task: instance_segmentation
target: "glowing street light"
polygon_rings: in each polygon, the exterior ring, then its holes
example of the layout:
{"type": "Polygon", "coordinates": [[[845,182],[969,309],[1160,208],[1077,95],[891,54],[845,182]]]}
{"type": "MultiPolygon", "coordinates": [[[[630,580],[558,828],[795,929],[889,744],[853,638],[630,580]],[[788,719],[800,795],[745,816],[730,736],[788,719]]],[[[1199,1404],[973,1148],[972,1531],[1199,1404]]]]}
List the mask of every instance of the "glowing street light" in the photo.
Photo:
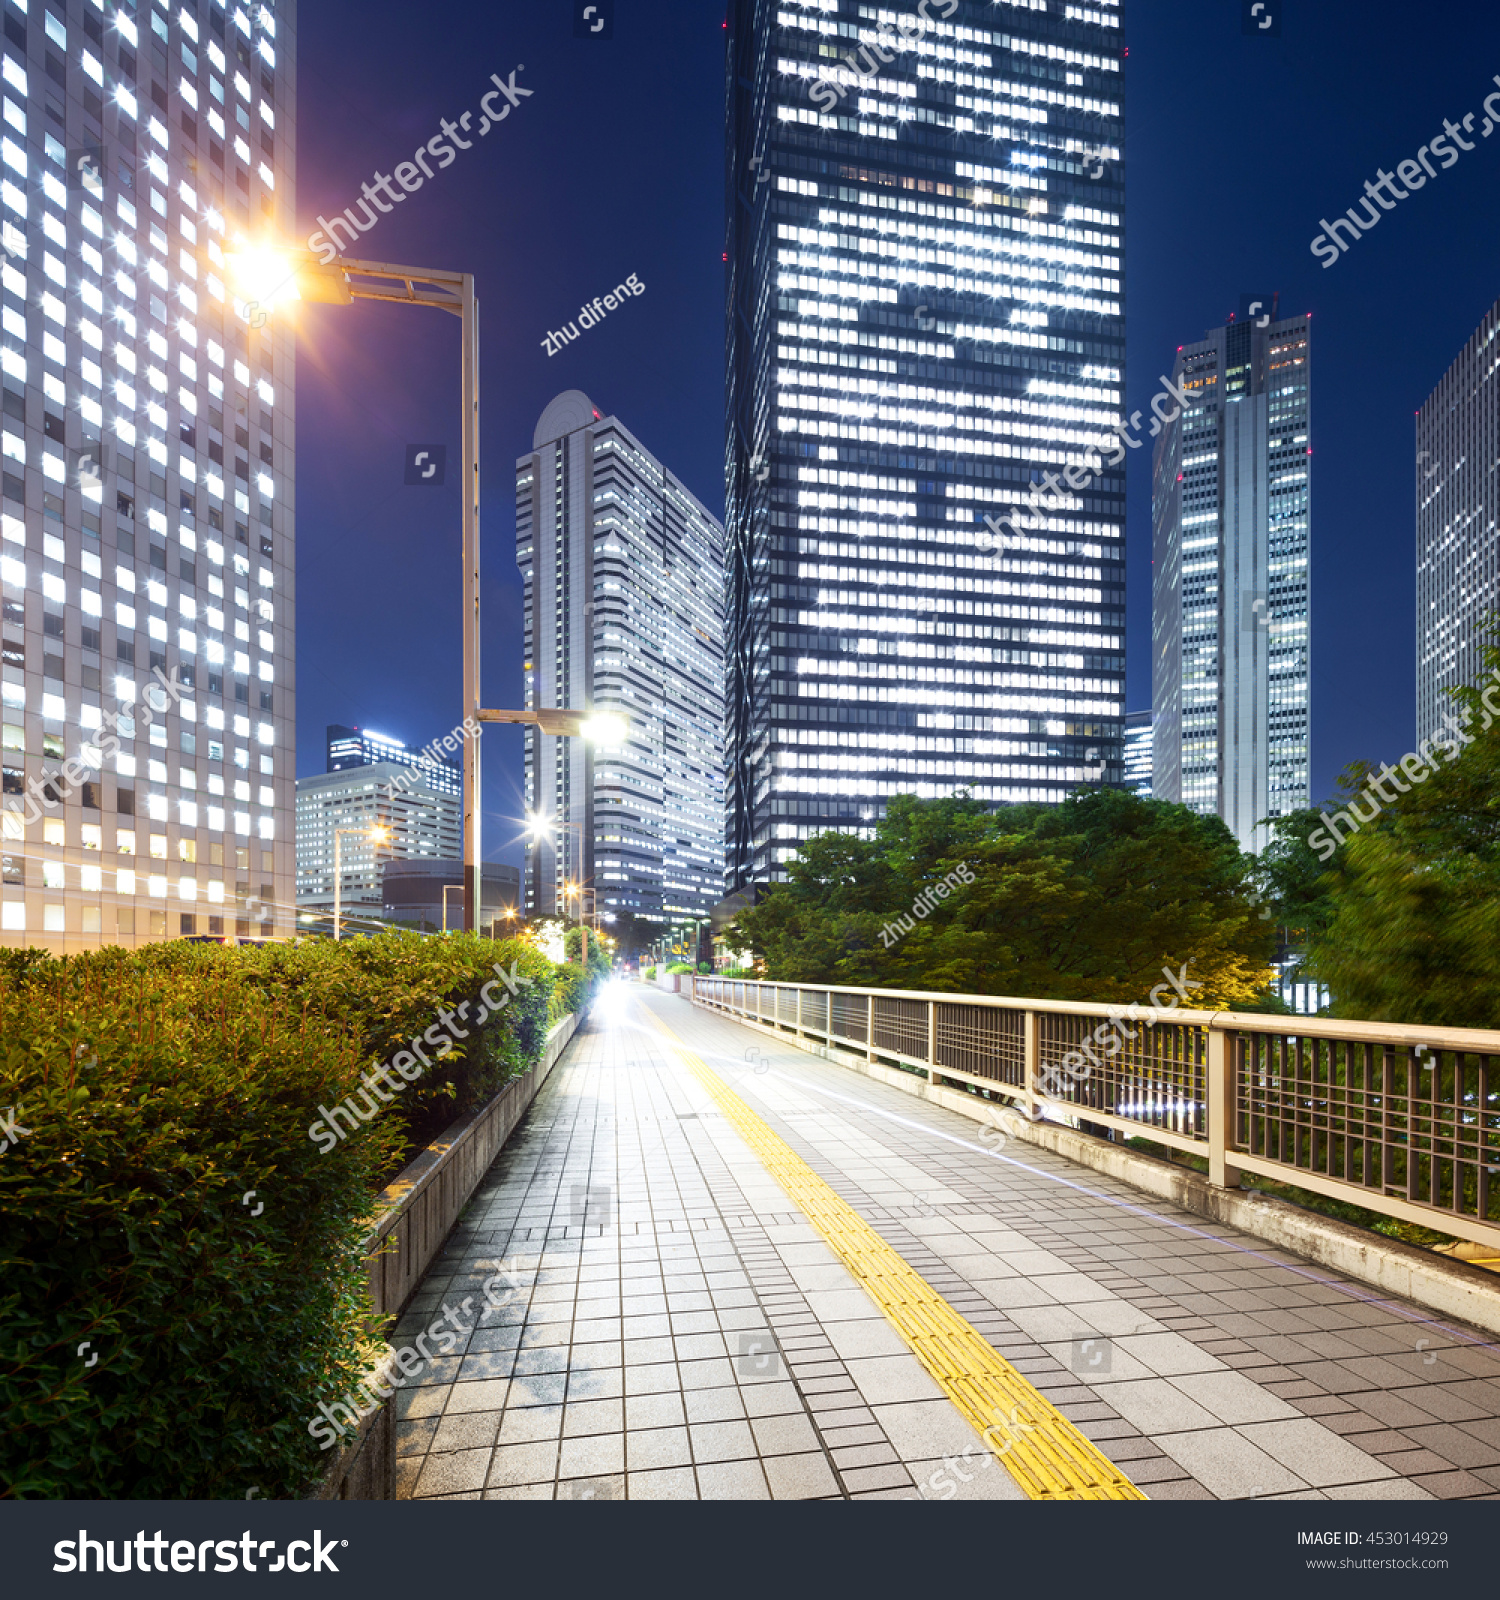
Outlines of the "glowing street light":
{"type": "Polygon", "coordinates": [[[361,836],[374,844],[389,842],[390,830],[381,824],[334,828],[334,891],[333,936],[336,941],[341,938],[341,839],[346,834],[361,836]]]}

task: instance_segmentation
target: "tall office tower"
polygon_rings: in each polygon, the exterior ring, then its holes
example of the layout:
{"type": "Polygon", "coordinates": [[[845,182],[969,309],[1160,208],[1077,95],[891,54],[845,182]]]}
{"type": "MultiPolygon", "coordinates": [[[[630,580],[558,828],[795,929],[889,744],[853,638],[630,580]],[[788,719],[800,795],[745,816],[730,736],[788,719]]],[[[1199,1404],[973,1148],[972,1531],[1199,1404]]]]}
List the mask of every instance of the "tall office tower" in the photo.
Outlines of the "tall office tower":
{"type": "Polygon", "coordinates": [[[1496,303],[1418,412],[1416,425],[1417,475],[1416,725],[1418,741],[1434,736],[1452,709],[1445,690],[1478,682],[1483,675],[1483,647],[1490,642],[1491,617],[1500,607],[1500,496],[1494,480],[1500,457],[1500,426],[1497,422],[1496,340],[1500,337],[1500,304],[1496,303]]]}
{"type": "Polygon", "coordinates": [[[271,321],[252,329],[227,288],[225,255],[239,236],[291,231],[295,212],[295,0],[225,6],[224,0],[7,0],[0,43],[0,242],[3,511],[0,563],[4,633],[0,941],[68,951],[199,933],[290,933],[293,874],[294,353],[291,335],[271,321]]]}
{"type": "Polygon", "coordinates": [[[525,902],[528,915],[578,915],[574,884],[593,888],[582,909],[672,922],[706,916],[723,891],[724,533],[715,518],[614,416],[604,416],[581,391],[555,396],[538,420],[532,452],[517,461],[517,556],[525,582],[525,705],[614,711],[628,720],[625,741],[609,747],[525,729],[526,803],[540,830],[526,846],[525,902]]]}
{"type": "Polygon", "coordinates": [[[728,27],[726,528],[730,554],[727,887],[731,892],[780,877],[799,840],[825,829],[869,830],[894,794],[942,795],[964,786],[983,801],[1055,801],[1090,779],[1119,780],[1123,676],[1123,470],[1081,465],[1120,417],[1124,348],[1119,272],[1123,222],[1121,41],[1115,8],[938,0],[902,12],[843,0],[730,0],[728,27]],[[982,519],[1027,507],[1028,530],[995,558],[982,519]],[[1059,495],[1032,503],[1036,482],[1068,467],[1074,476],[1059,495]]]}
{"type": "Polygon", "coordinates": [[[460,747],[460,736],[451,734],[413,752],[401,741],[371,730],[341,725],[327,725],[327,772],[352,770],[380,763],[396,763],[422,774],[430,785],[439,792],[462,797],[462,767],[444,752],[460,747]]]}
{"type": "Polygon", "coordinates": [[[1126,791],[1146,799],[1153,798],[1153,737],[1152,714],[1149,710],[1126,714],[1123,753],[1123,786],[1126,791]]]}
{"type": "Polygon", "coordinates": [[[1153,459],[1153,779],[1155,796],[1221,816],[1246,851],[1263,849],[1270,832],[1258,824],[1309,804],[1310,660],[1310,321],[1305,317],[1277,320],[1272,316],[1233,321],[1178,351],[1171,378],[1190,403],[1160,432],[1153,459]]]}
{"type": "MultiPolygon", "coordinates": [[[[384,904],[383,871],[386,860],[422,860],[434,865],[462,855],[460,796],[438,788],[403,762],[382,762],[300,778],[296,782],[297,909],[331,910],[334,898],[335,829],[344,832],[337,852],[342,901],[347,909],[361,908],[379,918],[384,904]],[[375,827],[385,830],[386,838],[376,841],[370,835],[375,827]]],[[[461,923],[462,898],[454,896],[454,905],[461,923]]]]}

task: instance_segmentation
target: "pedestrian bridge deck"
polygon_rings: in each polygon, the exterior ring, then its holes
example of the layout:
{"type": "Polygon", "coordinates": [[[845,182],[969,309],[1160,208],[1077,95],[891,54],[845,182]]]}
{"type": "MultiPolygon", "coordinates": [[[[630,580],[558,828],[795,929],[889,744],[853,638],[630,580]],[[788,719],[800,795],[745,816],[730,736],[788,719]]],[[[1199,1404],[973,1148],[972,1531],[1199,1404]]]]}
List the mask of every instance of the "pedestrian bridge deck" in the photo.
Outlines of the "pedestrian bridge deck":
{"type": "Polygon", "coordinates": [[[398,1346],[470,1298],[455,1345],[398,1393],[401,1494],[418,1498],[874,1498],[1431,1499],[1500,1497],[1500,1347],[1493,1339],[1026,1144],[991,1153],[969,1120],[652,989],[616,985],[569,1047],[391,1337],[398,1346]],[[975,1329],[979,1348],[939,1371],[920,1331],[934,1323],[975,1329]],[[1094,1452],[1099,1469],[1089,1489],[1064,1464],[1047,1484],[1047,1462],[1094,1452]],[[520,1286],[488,1310],[482,1287],[503,1266],[520,1286]]]}

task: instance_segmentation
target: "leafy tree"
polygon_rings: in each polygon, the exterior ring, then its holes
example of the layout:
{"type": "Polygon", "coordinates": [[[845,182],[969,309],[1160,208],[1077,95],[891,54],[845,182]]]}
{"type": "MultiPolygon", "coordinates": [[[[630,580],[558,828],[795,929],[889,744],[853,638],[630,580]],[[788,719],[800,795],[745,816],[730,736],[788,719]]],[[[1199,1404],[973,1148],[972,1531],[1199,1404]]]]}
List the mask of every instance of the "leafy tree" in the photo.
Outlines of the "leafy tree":
{"type": "MultiPolygon", "coordinates": [[[[1418,754],[1427,772],[1420,781],[1407,766],[1349,769],[1343,799],[1352,799],[1352,783],[1374,780],[1378,787],[1364,789],[1359,816],[1375,811],[1330,860],[1322,881],[1330,915],[1311,945],[1311,968],[1332,990],[1336,1015],[1365,1019],[1492,1028],[1500,1024],[1500,716],[1485,705],[1483,685],[1451,690],[1453,735],[1425,742],[1418,754]]],[[[1486,668],[1500,672],[1500,647],[1486,650],[1486,668]]]]}
{"type": "Polygon", "coordinates": [[[1224,1006],[1250,999],[1267,983],[1275,934],[1253,905],[1245,859],[1222,821],[1173,805],[1104,789],[1078,792],[1058,806],[1027,804],[991,808],[962,793],[936,802],[896,796],[871,840],[830,832],[809,839],[789,866],[788,880],[736,918],[735,930],[778,980],[1121,1002],[1144,999],[1167,965],[1204,985],[1191,994],[1198,1006],[1224,1006]]]}

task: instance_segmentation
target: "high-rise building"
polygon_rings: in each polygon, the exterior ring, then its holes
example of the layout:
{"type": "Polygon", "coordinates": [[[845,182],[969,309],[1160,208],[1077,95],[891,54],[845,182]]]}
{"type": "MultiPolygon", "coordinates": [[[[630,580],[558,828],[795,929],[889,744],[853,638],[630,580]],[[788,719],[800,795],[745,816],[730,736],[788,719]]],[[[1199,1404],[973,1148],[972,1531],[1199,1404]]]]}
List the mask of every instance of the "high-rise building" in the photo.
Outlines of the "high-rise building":
{"type": "Polygon", "coordinates": [[[365,908],[378,918],[384,905],[383,864],[390,859],[442,862],[461,855],[461,799],[438,788],[404,762],[378,763],[301,778],[296,783],[297,909],[330,910],[334,900],[335,828],[344,832],[338,860],[344,906],[365,908]],[[383,829],[386,837],[377,843],[370,836],[373,828],[383,829]]]}
{"type": "Polygon", "coordinates": [[[255,4],[8,0],[0,40],[0,300],[3,473],[0,560],[3,643],[0,944],[42,944],[58,952],[201,933],[289,934],[294,873],[293,792],[294,353],[291,334],[272,320],[251,327],[227,286],[225,256],[241,237],[290,232],[295,216],[295,0],[255,0],[255,4]]]}
{"type": "Polygon", "coordinates": [[[525,705],[617,712],[629,725],[622,744],[606,746],[525,729],[526,804],[537,828],[526,847],[525,900],[528,915],[578,915],[580,884],[583,910],[671,921],[707,914],[723,893],[724,537],[719,522],[614,416],[605,416],[576,389],[554,397],[538,420],[532,451],[517,461],[517,556],[525,584],[525,705]]]}
{"type": "Polygon", "coordinates": [[[1153,750],[1152,712],[1148,711],[1127,713],[1125,720],[1123,755],[1123,788],[1142,798],[1153,798],[1152,764],[1153,750]]]}
{"type": "Polygon", "coordinates": [[[1500,338],[1500,305],[1497,301],[1416,415],[1416,532],[1416,729],[1418,741],[1432,737],[1452,710],[1446,689],[1478,682],[1483,675],[1483,649],[1490,638],[1491,619],[1500,606],[1500,494],[1494,478],[1500,467],[1500,425],[1497,420],[1496,340],[1500,338]]]}
{"type": "Polygon", "coordinates": [[[1171,378],[1188,402],[1160,433],[1153,460],[1153,783],[1156,796],[1222,817],[1245,850],[1259,851],[1270,837],[1261,823],[1310,804],[1310,323],[1307,317],[1276,320],[1273,314],[1233,321],[1178,351],[1171,378]]]}
{"type": "Polygon", "coordinates": [[[1119,780],[1124,660],[1123,469],[1102,464],[1097,448],[1120,419],[1124,350],[1120,281],[1123,216],[1121,39],[1116,9],[939,0],[902,12],[848,0],[732,0],[729,7],[726,528],[729,547],[727,889],[775,880],[800,840],[825,829],[870,830],[893,794],[943,795],[963,786],[981,800],[1057,801],[1083,782],[1119,780]],[[996,556],[984,520],[1027,506],[1024,531],[996,556]],[[1039,507],[1036,480],[1067,470],[1068,485],[1039,507]]]}
{"type": "Polygon", "coordinates": [[[435,790],[462,798],[462,766],[443,753],[460,747],[461,733],[450,734],[417,751],[411,750],[401,741],[372,730],[340,725],[327,725],[327,772],[351,770],[384,762],[406,766],[422,774],[435,790]]]}

